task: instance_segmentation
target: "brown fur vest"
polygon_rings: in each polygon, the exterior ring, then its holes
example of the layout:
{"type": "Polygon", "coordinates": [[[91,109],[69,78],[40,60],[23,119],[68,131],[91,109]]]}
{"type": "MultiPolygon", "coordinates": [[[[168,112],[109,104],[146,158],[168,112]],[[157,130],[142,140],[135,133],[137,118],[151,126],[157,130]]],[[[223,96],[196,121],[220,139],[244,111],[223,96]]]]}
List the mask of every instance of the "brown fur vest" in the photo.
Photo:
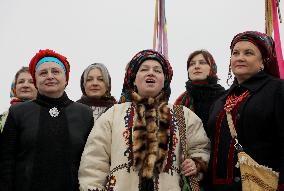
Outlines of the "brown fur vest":
{"type": "Polygon", "coordinates": [[[167,102],[161,100],[164,96],[161,94],[155,98],[144,98],[140,97],[137,93],[133,92],[132,96],[134,104],[136,102],[136,114],[134,118],[133,139],[133,148],[134,164],[134,168],[141,173],[142,177],[151,178],[153,177],[153,172],[155,171],[162,172],[164,160],[167,155],[168,149],[168,145],[170,133],[170,110],[167,106],[167,102]]]}

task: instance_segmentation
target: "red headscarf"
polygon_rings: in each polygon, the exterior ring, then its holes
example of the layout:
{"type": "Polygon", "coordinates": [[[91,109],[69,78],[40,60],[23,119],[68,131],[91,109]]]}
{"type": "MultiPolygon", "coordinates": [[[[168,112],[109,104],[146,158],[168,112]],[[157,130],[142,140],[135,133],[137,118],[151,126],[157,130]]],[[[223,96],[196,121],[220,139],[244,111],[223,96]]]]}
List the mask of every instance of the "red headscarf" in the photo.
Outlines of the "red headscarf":
{"type": "Polygon", "coordinates": [[[264,71],[269,74],[275,77],[279,78],[280,76],[278,64],[276,55],[275,46],[273,38],[269,36],[266,34],[255,31],[245,31],[247,32],[240,33],[235,36],[232,41],[231,44],[230,48],[232,53],[234,47],[237,42],[244,41],[248,41],[254,44],[260,51],[262,56],[264,67],[264,71]]]}
{"type": "Polygon", "coordinates": [[[66,70],[65,76],[66,74],[66,80],[68,84],[70,70],[70,66],[68,60],[67,62],[67,58],[59,54],[52,50],[47,49],[45,50],[39,50],[39,51],[31,60],[29,66],[29,70],[32,76],[34,84],[36,85],[35,73],[35,69],[37,64],[42,58],[47,57],[54,57],[58,59],[63,63],[66,70]]]}

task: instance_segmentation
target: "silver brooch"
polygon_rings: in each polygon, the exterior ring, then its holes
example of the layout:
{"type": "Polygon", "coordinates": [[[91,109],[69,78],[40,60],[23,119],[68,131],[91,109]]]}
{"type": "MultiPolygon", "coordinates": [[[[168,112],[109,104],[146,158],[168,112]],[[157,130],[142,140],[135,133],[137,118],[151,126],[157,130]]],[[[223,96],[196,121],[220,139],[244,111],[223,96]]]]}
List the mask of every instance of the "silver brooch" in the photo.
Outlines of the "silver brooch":
{"type": "Polygon", "coordinates": [[[60,113],[56,107],[54,107],[50,109],[49,112],[50,116],[53,117],[57,117],[59,114],[60,113]]]}
{"type": "Polygon", "coordinates": [[[240,168],[240,165],[238,161],[235,166],[236,168],[240,168]]]}

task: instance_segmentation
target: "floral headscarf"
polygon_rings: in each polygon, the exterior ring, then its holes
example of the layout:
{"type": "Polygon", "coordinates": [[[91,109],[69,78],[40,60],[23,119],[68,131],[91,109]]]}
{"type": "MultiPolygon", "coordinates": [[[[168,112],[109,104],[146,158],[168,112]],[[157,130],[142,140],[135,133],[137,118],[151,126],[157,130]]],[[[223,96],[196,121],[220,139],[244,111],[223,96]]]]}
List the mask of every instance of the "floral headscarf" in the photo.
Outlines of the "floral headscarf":
{"type": "Polygon", "coordinates": [[[144,61],[149,60],[155,60],[159,62],[161,64],[165,78],[163,91],[164,91],[166,99],[169,99],[171,91],[170,90],[170,81],[171,83],[173,73],[172,68],[169,62],[163,55],[156,51],[152,50],[143,50],[136,54],[128,64],[125,75],[123,87],[120,100],[120,103],[132,101],[131,94],[135,89],[134,84],[137,72],[138,72],[139,68],[144,61]]]}

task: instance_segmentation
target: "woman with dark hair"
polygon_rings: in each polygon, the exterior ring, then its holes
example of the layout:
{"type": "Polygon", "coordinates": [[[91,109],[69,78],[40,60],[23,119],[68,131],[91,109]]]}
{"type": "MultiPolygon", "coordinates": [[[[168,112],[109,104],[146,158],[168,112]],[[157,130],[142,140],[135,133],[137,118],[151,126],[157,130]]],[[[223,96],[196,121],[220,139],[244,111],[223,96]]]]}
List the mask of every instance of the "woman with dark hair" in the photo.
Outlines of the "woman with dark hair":
{"type": "MultiPolygon", "coordinates": [[[[233,83],[228,91],[216,101],[212,108],[209,118],[208,127],[208,134],[211,141],[211,145],[212,151],[209,166],[209,172],[210,182],[208,190],[213,191],[242,191],[241,178],[237,156],[237,150],[234,146],[236,141],[232,136],[228,123],[230,123],[230,127],[234,126],[237,136],[239,144],[241,144],[244,151],[259,164],[270,168],[274,171],[279,172],[279,182],[278,190],[284,190],[284,120],[283,116],[284,110],[284,81],[279,79],[279,72],[273,39],[265,34],[253,31],[247,31],[236,35],[233,39],[230,46],[231,54],[229,74],[232,71],[235,77],[233,83]]],[[[258,180],[252,173],[247,178],[253,180],[258,180]]],[[[263,190],[269,190],[269,185],[262,184],[263,190]]]]}
{"type": "Polygon", "coordinates": [[[186,106],[193,111],[199,117],[200,117],[203,123],[205,131],[207,132],[207,124],[209,112],[211,106],[214,102],[220,95],[224,93],[224,89],[218,82],[217,70],[217,66],[213,57],[207,50],[197,50],[189,55],[187,62],[188,80],[186,83],[186,91],[179,96],[175,102],[175,104],[182,105],[186,106]]]}
{"type": "MultiPolygon", "coordinates": [[[[23,67],[19,70],[18,70],[14,78],[11,86],[11,90],[10,95],[11,99],[10,104],[12,105],[23,102],[35,99],[37,95],[37,90],[34,85],[33,80],[28,67],[23,67]]],[[[8,110],[0,115],[0,133],[2,132],[6,119],[8,115],[8,110]]]]}
{"type": "Polygon", "coordinates": [[[65,57],[51,50],[40,50],[31,60],[29,66],[29,70],[33,78],[33,81],[38,91],[38,95],[36,99],[32,101],[14,105],[10,107],[9,112],[1,138],[0,147],[0,190],[3,191],[69,191],[75,191],[79,189],[78,180],[78,171],[80,159],[83,149],[89,133],[93,125],[93,114],[91,109],[84,105],[71,101],[65,92],[65,88],[68,84],[70,68],[69,63],[65,57]]]}
{"type": "Polygon", "coordinates": [[[109,108],[115,104],[116,102],[115,98],[111,95],[111,78],[107,69],[105,65],[98,63],[94,63],[87,67],[82,74],[80,84],[83,95],[82,96],[77,102],[87,105],[94,111],[94,116],[95,120],[104,112],[109,108]]]}
{"type": "Polygon", "coordinates": [[[170,64],[161,53],[151,50],[144,50],[135,55],[130,62],[127,68],[125,75],[123,88],[121,96],[121,104],[116,104],[101,116],[96,122],[88,138],[81,160],[79,174],[80,190],[84,191],[93,190],[110,190],[123,191],[128,190],[135,191],[180,190],[180,174],[181,170],[187,176],[200,176],[206,170],[209,157],[209,141],[203,128],[201,120],[191,111],[185,107],[177,107],[168,103],[168,99],[170,95],[170,84],[172,77],[172,69],[170,64]],[[187,138],[185,142],[188,143],[188,153],[192,157],[183,161],[181,156],[180,145],[181,126],[180,120],[184,120],[185,132],[187,138]]]}

